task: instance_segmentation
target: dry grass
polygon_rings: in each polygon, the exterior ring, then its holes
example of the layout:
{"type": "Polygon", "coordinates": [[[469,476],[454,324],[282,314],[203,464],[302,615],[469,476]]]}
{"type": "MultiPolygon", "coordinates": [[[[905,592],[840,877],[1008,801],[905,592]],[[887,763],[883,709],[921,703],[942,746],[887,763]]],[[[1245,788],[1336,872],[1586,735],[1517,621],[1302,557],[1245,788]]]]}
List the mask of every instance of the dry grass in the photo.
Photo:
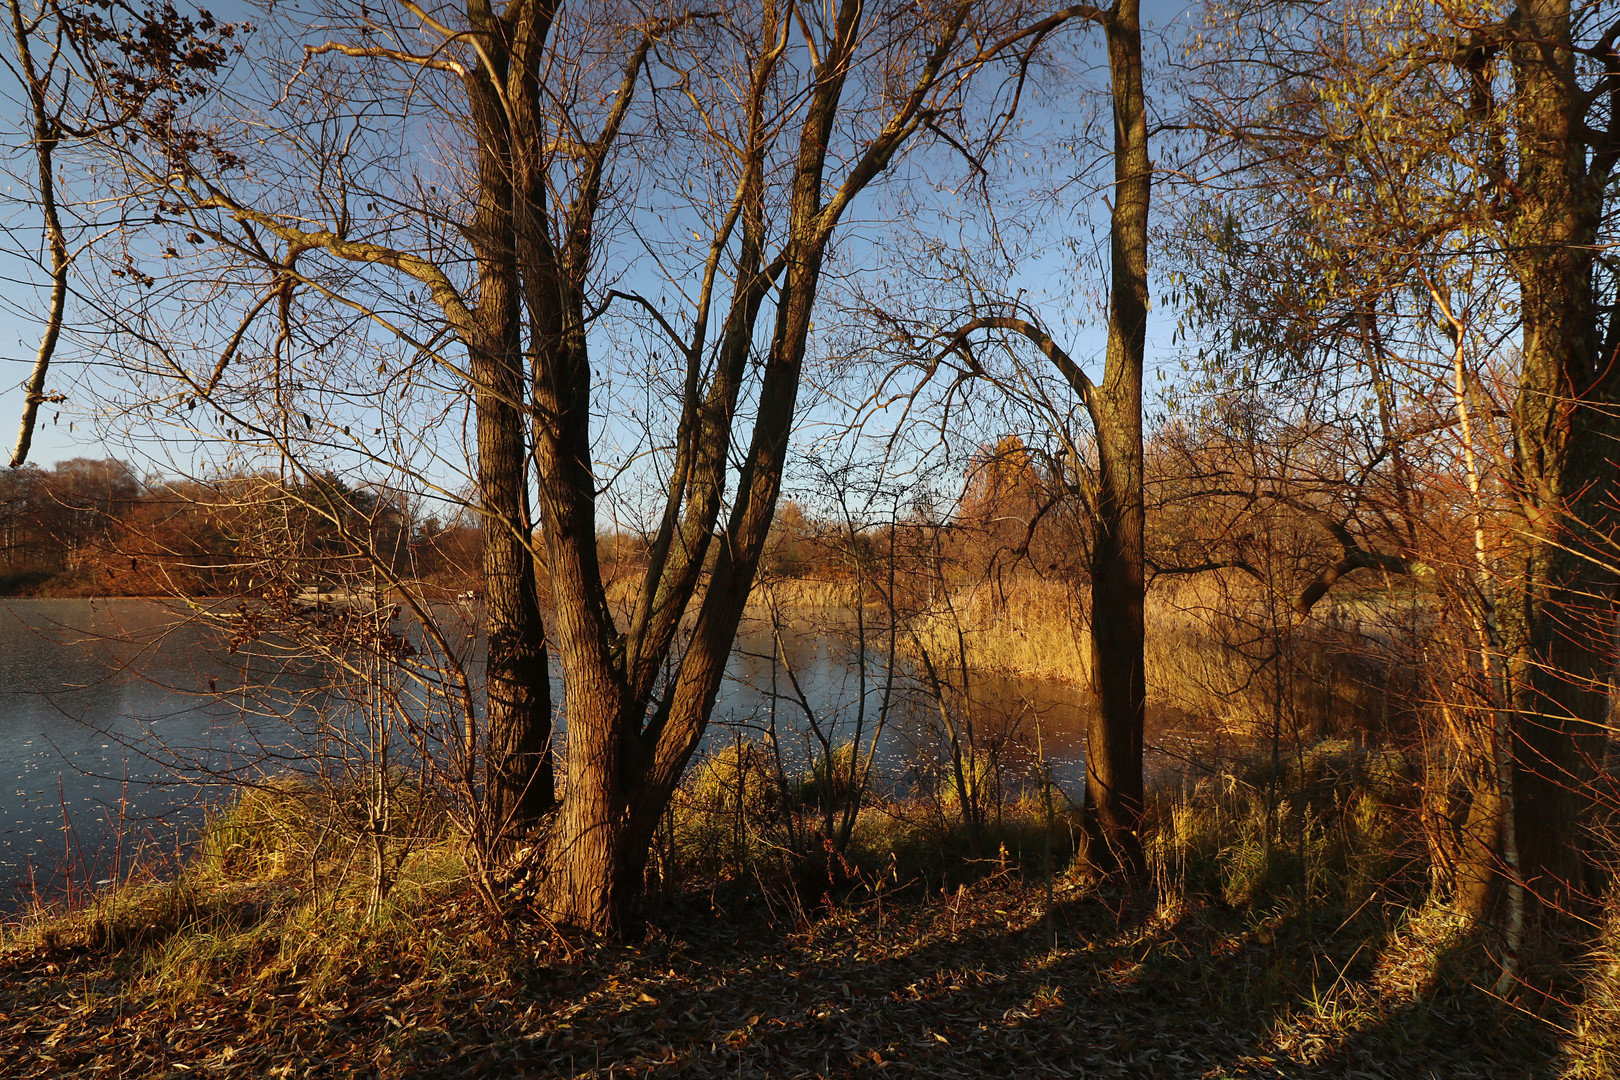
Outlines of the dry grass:
{"type": "MultiPolygon", "coordinates": [[[[1183,582],[1156,586],[1146,598],[1145,673],[1150,703],[1236,731],[1265,731],[1273,721],[1276,689],[1263,662],[1253,654],[1270,648],[1245,648],[1243,627],[1234,626],[1233,611],[1261,623],[1257,599],[1238,590],[1225,592],[1210,583],[1183,582]]],[[[918,641],[935,659],[954,664],[960,652],[971,669],[1090,686],[1090,635],[1083,595],[1065,583],[1030,577],[996,585],[985,583],[964,587],[915,623],[918,641]]],[[[1373,701],[1367,687],[1390,682],[1368,666],[1381,662],[1368,648],[1368,642],[1333,628],[1347,620],[1374,620],[1378,614],[1366,604],[1322,604],[1310,622],[1292,632],[1285,650],[1289,730],[1297,723],[1303,732],[1331,732],[1360,724],[1365,714],[1387,704],[1373,701]]]]}
{"type": "MultiPolygon", "coordinates": [[[[814,578],[766,578],[757,583],[749,599],[750,612],[756,615],[765,610],[767,603],[774,603],[785,612],[837,610],[852,610],[860,596],[860,590],[854,580],[829,580],[814,578]]],[[[868,596],[866,603],[872,602],[868,596]]]]}
{"type": "MultiPolygon", "coordinates": [[[[748,599],[745,617],[756,620],[766,620],[768,612],[768,604],[774,602],[780,610],[792,617],[851,611],[860,592],[854,581],[791,577],[773,577],[762,574],[755,584],[748,599]]],[[[642,582],[638,575],[626,575],[611,579],[607,585],[607,598],[618,616],[627,619],[634,610],[640,595],[642,582]]],[[[870,606],[874,601],[868,596],[865,601],[870,606]]]]}
{"type": "Polygon", "coordinates": [[[1570,1039],[1566,1044],[1562,1075],[1570,1080],[1613,1080],[1620,1077],[1620,894],[1611,895],[1598,937],[1590,953],[1582,1000],[1575,1012],[1570,1039]]]}
{"type": "MultiPolygon", "coordinates": [[[[638,947],[563,942],[521,925],[493,934],[463,905],[446,902],[310,976],[282,967],[263,977],[245,957],[222,967],[180,1007],[137,973],[137,962],[68,945],[8,952],[0,963],[5,1029],[14,1049],[0,1067],[6,1075],[157,1075],[182,1069],[211,1075],[538,1076],[873,1076],[892,1070],[927,1076],[1272,1076],[1343,1075],[1538,1076],[1550,1051],[1543,1033],[1505,1029],[1488,1004],[1452,991],[1423,998],[1424,1024],[1402,1023],[1402,1007],[1368,994],[1355,940],[1305,916],[1252,920],[1213,908],[1185,908],[1117,925],[1117,902],[1066,880],[1057,889],[1058,948],[1048,948],[1042,890],[1006,875],[939,895],[842,910],[799,930],[761,925],[769,914],[746,901],[671,910],[638,947]]],[[[340,924],[323,928],[328,938],[351,931],[340,924]]]]}
{"type": "MultiPolygon", "coordinates": [[[[897,883],[927,883],[930,888],[954,887],[989,870],[1044,873],[1047,820],[1043,804],[1035,791],[988,809],[980,837],[969,838],[960,820],[954,791],[947,786],[934,796],[865,793],[845,852],[831,855],[823,838],[823,807],[833,806],[835,829],[848,798],[852,748],[847,742],[834,748],[830,780],[826,762],[818,759],[804,774],[781,778],[765,746],[747,741],[720,749],[693,768],[675,795],[654,847],[656,875],[665,890],[712,889],[717,886],[757,889],[783,912],[797,912],[821,902],[828,889],[893,887],[897,883]]],[[[1053,821],[1053,857],[1065,866],[1075,849],[1076,822],[1061,813],[1053,821]]],[[[990,790],[988,779],[980,776],[981,789],[990,790]]]]}
{"type": "Polygon", "coordinates": [[[6,951],[0,962],[0,1026],[12,1046],[0,1067],[9,1076],[227,1076],[834,1077],[900,1074],[934,1077],[1524,1077],[1543,1076],[1553,1047],[1543,1026],[1505,1023],[1500,1008],[1467,988],[1446,987],[1414,1000],[1386,1000],[1370,990],[1366,927],[1308,911],[1254,916],[1207,905],[1130,915],[1124,898],[1060,880],[1049,917],[1041,888],[1010,874],[948,891],[844,907],[799,929],[775,925],[755,900],[696,902],[665,912],[645,941],[628,947],[558,939],[536,926],[486,927],[466,904],[447,899],[378,935],[318,981],[284,967],[264,978],[247,962],[217,971],[211,986],[178,1008],[140,978],[138,953],[110,954],[70,944],[6,951]]]}
{"type": "MultiPolygon", "coordinates": [[[[1273,845],[1265,845],[1254,775],[1159,799],[1154,808],[1159,899],[1100,888],[1073,874],[1058,874],[1047,909],[1044,866],[1008,858],[946,877],[897,869],[906,846],[938,843],[925,806],[874,807],[857,835],[857,872],[831,906],[786,906],[756,875],[662,895],[644,940],[621,946],[558,933],[537,918],[488,919],[447,844],[425,844],[413,854],[383,918],[366,919],[364,874],[343,874],[339,858],[310,878],[310,810],[295,787],[257,799],[215,823],[205,854],[181,880],[110,894],[90,910],[6,928],[0,947],[0,1076],[842,1077],[905,1074],[933,1077],[1544,1077],[1556,1066],[1556,1029],[1493,1000],[1468,970],[1445,962],[1467,930],[1421,899],[1421,869],[1397,867],[1405,823],[1388,767],[1328,749],[1288,784],[1307,792],[1273,845]]],[[[740,812],[747,828],[763,830],[775,809],[751,779],[756,763],[747,747],[700,770],[690,787],[716,830],[740,812]]],[[[1027,806],[1006,814],[1028,831],[1039,812],[1027,806]]]]}
{"type": "Polygon", "coordinates": [[[988,582],[955,590],[948,605],[937,605],[933,613],[916,620],[915,628],[920,644],[936,657],[957,657],[960,642],[969,668],[1089,686],[1089,632],[1083,625],[1084,612],[1077,596],[1067,585],[1036,578],[1021,579],[1003,591],[988,582]]]}
{"type": "MultiPolygon", "coordinates": [[[[1090,633],[1084,595],[1070,585],[1038,578],[1020,578],[1013,584],[997,588],[987,583],[962,588],[952,596],[948,611],[939,611],[919,621],[918,637],[935,656],[954,657],[958,650],[958,628],[969,668],[1083,686],[1090,686],[1090,633]]],[[[1242,659],[1219,647],[1209,630],[1208,613],[1195,589],[1183,588],[1174,591],[1162,589],[1150,594],[1145,614],[1147,633],[1144,661],[1150,700],[1198,716],[1230,721],[1241,704],[1241,688],[1251,681],[1242,659]]]]}

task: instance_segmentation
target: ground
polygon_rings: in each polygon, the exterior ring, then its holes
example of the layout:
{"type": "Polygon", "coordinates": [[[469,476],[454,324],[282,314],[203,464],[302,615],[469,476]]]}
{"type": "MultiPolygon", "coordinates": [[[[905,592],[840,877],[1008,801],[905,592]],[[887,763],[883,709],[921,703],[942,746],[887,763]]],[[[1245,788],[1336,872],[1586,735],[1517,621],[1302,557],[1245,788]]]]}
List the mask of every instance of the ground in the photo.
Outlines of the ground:
{"type": "MultiPolygon", "coordinates": [[[[1282,905],[1269,915],[1214,904],[1129,910],[1123,898],[1060,882],[1049,923],[1043,886],[1008,874],[941,894],[888,897],[794,921],[763,899],[689,898],[652,914],[647,936],[632,946],[569,938],[535,922],[492,926],[470,898],[448,902],[408,933],[388,932],[324,972],[240,957],[187,990],[157,931],[120,943],[16,936],[0,959],[0,1076],[543,1077],[1266,1077],[1513,1078],[1557,1075],[1555,1028],[1521,1003],[1501,1003],[1464,974],[1445,974],[1446,918],[1364,908],[1347,920],[1282,905]]],[[[237,898],[234,928],[273,917],[276,898],[237,898]]],[[[282,943],[277,955],[313,955],[282,943]]],[[[284,932],[319,934],[306,922],[284,932]]]]}

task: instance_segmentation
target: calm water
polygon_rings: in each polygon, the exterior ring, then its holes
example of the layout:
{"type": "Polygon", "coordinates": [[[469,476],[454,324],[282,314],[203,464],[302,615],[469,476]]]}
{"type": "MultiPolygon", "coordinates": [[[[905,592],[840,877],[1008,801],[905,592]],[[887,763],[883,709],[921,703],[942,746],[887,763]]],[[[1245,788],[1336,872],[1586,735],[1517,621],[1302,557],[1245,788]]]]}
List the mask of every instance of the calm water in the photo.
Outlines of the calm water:
{"type": "MultiPolygon", "coordinates": [[[[288,666],[229,652],[220,633],[157,603],[134,600],[12,600],[0,604],[0,911],[14,908],[29,888],[61,892],[70,873],[79,884],[110,878],[135,862],[180,857],[211,804],[227,796],[232,781],[307,765],[315,736],[299,719],[320,710],[308,680],[288,666]],[[226,691],[246,683],[280,688],[274,716],[226,691]]],[[[710,749],[743,738],[774,739],[789,770],[803,770],[817,751],[811,719],[835,745],[860,734],[865,745],[876,735],[879,783],[890,791],[938,783],[945,756],[937,705],[904,670],[887,685],[881,646],[869,651],[863,713],[861,672],[848,636],[805,628],[784,635],[785,653],[773,648],[774,636],[756,627],[741,635],[707,741],[710,749]]],[[[1032,774],[1038,742],[1063,792],[1078,802],[1082,784],[1088,695],[1060,683],[976,676],[966,701],[955,699],[952,718],[964,740],[968,721],[981,752],[994,755],[1012,786],[1032,774]]],[[[1149,714],[1149,770],[1169,773],[1211,753],[1211,740],[1169,718],[1149,714]]]]}
{"type": "MultiPolygon", "coordinates": [[[[834,745],[853,739],[859,723],[865,744],[882,720],[875,763],[881,773],[880,784],[893,790],[936,784],[943,778],[947,750],[937,702],[907,664],[898,671],[892,687],[886,687],[884,642],[867,648],[864,713],[858,708],[863,688],[855,643],[845,634],[817,632],[801,627],[774,649],[772,635],[744,629],[727,670],[731,680],[719,700],[708,740],[712,745],[737,736],[770,739],[772,730],[790,766],[804,766],[820,751],[808,717],[812,715],[834,745]],[[786,671],[791,667],[798,680],[797,689],[786,671]],[[889,709],[882,710],[887,689],[889,709]]],[[[1084,783],[1085,731],[1093,706],[1090,692],[1060,682],[971,673],[965,699],[958,687],[946,692],[957,737],[965,744],[970,738],[982,756],[993,755],[1011,787],[1036,775],[1043,756],[1057,785],[1078,806],[1084,783]]],[[[1147,719],[1147,769],[1151,775],[1176,774],[1214,760],[1224,750],[1219,735],[1190,726],[1181,716],[1150,707],[1147,719]]]]}
{"type": "Polygon", "coordinates": [[[207,633],[183,623],[157,605],[139,601],[13,600],[0,605],[0,764],[0,906],[16,900],[19,886],[52,884],[69,864],[92,879],[108,876],[137,857],[148,859],[174,854],[201,817],[209,786],[180,780],[178,774],[232,765],[237,736],[236,711],[207,693],[208,680],[223,673],[202,646],[207,633]]]}

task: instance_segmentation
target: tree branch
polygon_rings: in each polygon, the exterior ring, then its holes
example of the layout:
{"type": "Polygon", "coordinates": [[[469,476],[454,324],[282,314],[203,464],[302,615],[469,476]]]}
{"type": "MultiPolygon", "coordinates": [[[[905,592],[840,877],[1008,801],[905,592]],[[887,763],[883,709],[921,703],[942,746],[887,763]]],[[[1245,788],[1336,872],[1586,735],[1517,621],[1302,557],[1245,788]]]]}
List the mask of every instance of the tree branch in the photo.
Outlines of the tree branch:
{"type": "Polygon", "coordinates": [[[318,46],[305,46],[306,58],[333,52],[356,58],[379,58],[452,73],[464,79],[468,73],[467,67],[456,61],[434,56],[422,56],[399,50],[381,47],[363,47],[334,42],[328,42],[318,46]]]}
{"type": "Polygon", "coordinates": [[[221,192],[212,191],[208,197],[196,203],[196,209],[222,210],[238,222],[255,224],[275,235],[295,251],[322,250],[346,262],[378,264],[394,269],[423,283],[459,333],[469,332],[474,326],[474,319],[459,291],[439,267],[428,259],[373,243],[348,240],[333,230],[297,228],[272,215],[243,206],[221,192]]]}
{"type": "Polygon", "coordinates": [[[1081,400],[1095,428],[1102,427],[1096,401],[1096,386],[1090,379],[1044,329],[1024,319],[1001,316],[988,316],[973,319],[956,330],[941,353],[956,352],[964,357],[976,372],[982,373],[982,368],[966,349],[967,341],[975,331],[982,329],[1002,329],[1019,333],[1031,341],[1052,363],[1081,400]]]}

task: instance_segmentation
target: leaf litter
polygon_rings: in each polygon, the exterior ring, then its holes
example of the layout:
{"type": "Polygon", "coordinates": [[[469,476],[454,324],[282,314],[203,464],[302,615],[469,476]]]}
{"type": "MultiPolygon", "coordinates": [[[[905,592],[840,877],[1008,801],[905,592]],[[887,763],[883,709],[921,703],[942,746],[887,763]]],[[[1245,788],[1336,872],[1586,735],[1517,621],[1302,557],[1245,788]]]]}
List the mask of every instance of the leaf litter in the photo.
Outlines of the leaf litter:
{"type": "Polygon", "coordinates": [[[150,951],[8,935],[0,964],[0,1077],[940,1077],[1281,1077],[1506,1078],[1551,1076],[1557,1051],[1554,1027],[1498,1004],[1466,982],[1436,980],[1398,928],[1374,951],[1365,927],[1316,926],[1307,913],[1282,914],[1256,925],[1255,913],[1208,905],[1121,919],[1106,897],[1075,886],[1060,892],[1053,919],[1059,946],[1050,949],[1042,888],[1005,875],[943,896],[832,910],[798,929],[771,923],[760,905],[688,902],[655,917],[644,940],[630,946],[562,937],[537,924],[490,929],[472,903],[447,904],[432,914],[439,940],[461,943],[460,953],[425,950],[420,933],[395,932],[337,973],[240,963],[184,994],[151,975],[150,951]]]}

